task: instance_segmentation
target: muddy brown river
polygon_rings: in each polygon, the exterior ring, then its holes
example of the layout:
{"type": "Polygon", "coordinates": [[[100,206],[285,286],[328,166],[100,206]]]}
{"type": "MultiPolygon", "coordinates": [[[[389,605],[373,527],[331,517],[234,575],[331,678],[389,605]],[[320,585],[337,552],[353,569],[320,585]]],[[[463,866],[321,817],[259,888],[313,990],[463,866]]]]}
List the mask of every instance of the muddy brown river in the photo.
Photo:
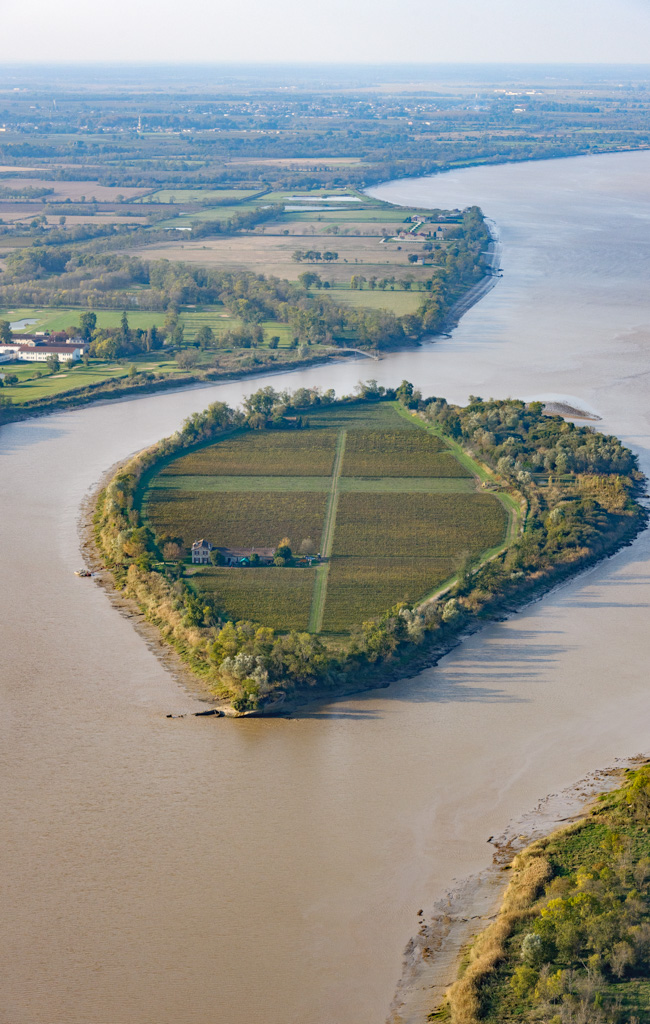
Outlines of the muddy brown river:
{"type": "Polygon", "coordinates": [[[650,543],[646,533],[631,547],[513,618],[473,636],[432,670],[384,689],[305,710],[289,720],[166,719],[198,707],[96,584],[72,575],[80,561],[79,512],[84,497],[111,464],[177,428],[183,417],[217,398],[233,402],[260,384],[333,386],[345,393],[362,375],[393,384],[410,378],[426,393],[464,402],[468,396],[562,397],[591,410],[638,452],[645,472],[650,472],[650,152],[474,169],[434,178],[390,183],[373,191],[389,201],[445,207],[478,203],[499,228],[504,276],[449,338],[372,363],[363,360],[277,377],[106,404],[11,425],[0,430],[0,537],[2,880],[0,1019],[8,1024],[381,1024],[387,1013],[419,908],[428,908],[458,879],[489,864],[488,838],[544,797],[603,764],[650,747],[649,629],[650,543]]]}

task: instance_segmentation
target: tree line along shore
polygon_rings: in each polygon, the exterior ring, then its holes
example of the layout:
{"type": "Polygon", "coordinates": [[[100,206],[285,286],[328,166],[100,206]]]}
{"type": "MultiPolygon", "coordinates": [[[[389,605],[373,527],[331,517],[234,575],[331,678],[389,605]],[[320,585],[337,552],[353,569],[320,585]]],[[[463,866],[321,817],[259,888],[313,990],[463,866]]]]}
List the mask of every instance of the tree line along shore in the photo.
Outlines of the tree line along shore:
{"type": "MultiPolygon", "coordinates": [[[[117,586],[134,600],[210,692],[237,713],[262,713],[276,706],[373,686],[432,662],[467,629],[501,615],[627,543],[644,527],[647,515],[637,500],[643,483],[634,455],[615,438],[544,413],[541,403],[473,398],[465,409],[450,405],[442,398],[424,398],[408,381],[388,391],[370,380],[345,399],[305,388],[293,394],[265,389],[250,396],[241,412],[218,402],[188,419],[178,433],[145,451],[122,467],[98,497],[94,521],[97,547],[117,586]],[[273,517],[301,496],[267,495],[288,486],[310,493],[301,506],[310,511],[336,499],[340,514],[327,571],[324,618],[269,623],[251,613],[261,607],[259,593],[245,590],[234,615],[233,580],[268,580],[274,572],[285,592],[294,590],[283,573],[319,573],[312,568],[212,569],[216,583],[209,588],[184,565],[182,547],[214,507],[230,507],[225,488],[254,491],[247,516],[259,533],[250,546],[262,541],[262,507],[273,517]],[[436,450],[416,451],[418,487],[441,489],[434,462],[451,457],[461,471],[443,470],[458,492],[463,467],[478,489],[476,494],[407,493],[414,485],[390,476],[391,435],[384,420],[370,448],[368,438],[354,441],[348,494],[344,468],[334,487],[325,470],[312,471],[312,483],[287,484],[281,464],[273,486],[246,462],[210,470],[210,484],[197,456],[222,459],[219,446],[235,436],[244,439],[227,457],[232,460],[271,437],[277,459],[282,459],[283,438],[314,438],[337,417],[374,416],[379,409],[440,444],[436,450]],[[468,497],[482,511],[469,532],[485,526],[498,507],[508,512],[510,528],[499,527],[473,550],[462,535],[431,527],[431,508],[444,510],[445,497],[460,508],[468,497]],[[365,523],[376,502],[394,510],[396,526],[369,551],[365,523]],[[394,591],[384,590],[385,607],[369,604],[381,559],[395,568],[394,591]],[[164,515],[158,526],[143,498],[154,479],[163,482],[164,515]],[[364,481],[364,463],[376,481],[381,460],[385,466],[384,495],[373,494],[364,481]],[[366,594],[352,588],[369,571],[366,594]],[[426,536],[429,547],[414,548],[410,538],[426,536]],[[175,507],[179,510],[178,530],[170,531],[175,507]],[[190,518],[198,506],[204,510],[198,519],[190,518]],[[353,568],[346,582],[345,563],[353,568]],[[188,525],[182,537],[180,518],[188,525]],[[422,581],[430,573],[430,588],[422,581]]],[[[295,535],[291,539],[296,548],[304,536],[295,535]]],[[[308,586],[304,574],[295,586],[308,586]]]]}

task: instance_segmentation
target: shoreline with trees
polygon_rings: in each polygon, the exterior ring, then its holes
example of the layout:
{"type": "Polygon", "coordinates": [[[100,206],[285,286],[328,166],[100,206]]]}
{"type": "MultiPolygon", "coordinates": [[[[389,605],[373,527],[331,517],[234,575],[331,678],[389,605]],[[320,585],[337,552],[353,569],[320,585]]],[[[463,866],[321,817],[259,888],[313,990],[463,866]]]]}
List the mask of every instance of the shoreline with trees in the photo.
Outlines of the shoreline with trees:
{"type": "MultiPolygon", "coordinates": [[[[601,786],[578,815],[569,816],[570,823],[552,831],[513,855],[513,841],[495,841],[495,870],[508,871],[510,879],[493,922],[472,939],[462,952],[457,978],[441,1003],[432,1007],[427,1020],[455,1024],[504,1024],[542,1020],[557,1024],[584,1021],[605,1024],[645,1020],[650,989],[648,950],[650,942],[650,905],[649,898],[650,858],[650,767],[646,758],[635,758],[628,766],[601,772],[601,786]],[[602,776],[609,777],[609,788],[602,792],[602,776]]],[[[532,829],[540,833],[535,815],[532,829]]]]}
{"type": "MultiPolygon", "coordinates": [[[[376,687],[436,663],[464,634],[513,611],[631,542],[646,525],[647,513],[636,499],[644,484],[633,454],[616,439],[543,413],[542,403],[472,399],[464,410],[435,398],[426,400],[406,381],[393,393],[368,382],[356,397],[338,400],[340,405],[353,401],[389,401],[464,452],[487,489],[503,488],[513,508],[526,509],[523,533],[484,561],[462,565],[454,578],[427,601],[410,606],[403,603],[364,623],[347,645],[334,645],[311,633],[276,634],[262,623],[228,621],[218,604],[202,603],[178,572],[155,571],[159,541],[141,521],[137,497],[144,477],[163,460],[219,439],[235,429],[251,429],[245,414],[218,403],[187,420],[182,430],[125,463],[98,496],[94,518],[96,547],[114,582],[160,630],[164,641],[174,647],[182,660],[234,714],[284,710],[314,700],[376,687]],[[223,676],[220,665],[228,658],[238,660],[254,674],[242,677],[235,666],[223,676]]],[[[307,414],[324,400],[318,392],[303,390],[296,396],[278,395],[273,400],[285,410],[295,398],[297,410],[307,414]]]]}

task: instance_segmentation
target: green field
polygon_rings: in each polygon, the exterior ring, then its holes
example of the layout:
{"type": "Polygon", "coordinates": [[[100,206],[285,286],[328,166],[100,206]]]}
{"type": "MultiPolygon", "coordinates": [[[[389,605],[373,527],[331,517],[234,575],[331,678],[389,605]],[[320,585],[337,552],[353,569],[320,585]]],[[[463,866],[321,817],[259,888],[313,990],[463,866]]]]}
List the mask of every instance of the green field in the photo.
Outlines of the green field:
{"type": "MultiPolygon", "coordinates": [[[[25,327],[24,332],[59,331],[78,326],[81,313],[88,312],[87,308],[61,307],[49,308],[22,307],[24,308],[0,309],[0,320],[6,320],[11,323],[29,319],[36,322],[25,327]]],[[[192,342],[201,326],[210,326],[217,337],[228,330],[242,326],[242,321],[230,315],[222,304],[209,307],[185,307],[180,310],[179,318],[184,328],[186,341],[192,342]]],[[[131,329],[146,330],[153,326],[163,327],[166,316],[165,312],[157,311],[126,310],[131,329]]],[[[274,335],[280,338],[279,347],[287,347],[291,342],[293,335],[288,325],[271,320],[262,322],[266,342],[274,335]]],[[[121,327],[122,310],[100,310],[95,310],[98,328],[113,329],[121,327]]]]}
{"type": "Polygon", "coordinates": [[[222,189],[162,189],[137,201],[143,204],[151,203],[174,204],[199,203],[203,202],[246,199],[259,193],[260,189],[247,189],[226,188],[222,189]]]}
{"type": "Polygon", "coordinates": [[[391,403],[354,403],[310,408],[304,415],[310,426],[301,430],[239,431],[216,444],[203,446],[165,464],[148,484],[143,503],[146,518],[158,536],[182,537],[186,549],[201,536],[217,545],[243,548],[275,546],[286,535],[296,553],[307,538],[326,556],[319,569],[192,569],[193,586],[210,592],[229,615],[273,625],[275,629],[308,628],[328,634],[344,633],[371,616],[379,615],[399,601],[418,602],[445,583],[465,556],[479,557],[505,543],[509,515],[498,495],[475,491],[479,470],[466,455],[462,462],[452,446],[391,403]]]}
{"type": "Polygon", "coordinates": [[[385,309],[399,316],[416,313],[423,301],[424,296],[421,290],[406,291],[402,290],[379,289],[371,290],[367,288],[360,290],[334,288],[328,293],[336,303],[357,308],[380,309],[385,309]]]}
{"type": "Polygon", "coordinates": [[[258,208],[254,202],[243,202],[238,204],[210,207],[199,207],[188,212],[179,207],[177,215],[156,223],[156,227],[160,229],[177,228],[190,228],[194,222],[213,221],[226,221],[238,214],[245,212],[249,212],[258,208]]]}
{"type": "MultiPolygon", "coordinates": [[[[0,363],[0,375],[18,375],[20,383],[3,388],[2,394],[19,405],[46,398],[60,395],[89,385],[127,376],[132,364],[139,371],[172,374],[182,373],[176,361],[164,350],[152,353],[138,353],[115,362],[92,359],[87,367],[78,362],[72,369],[62,369],[58,374],[50,375],[45,364],[18,362],[0,363]]],[[[86,309],[64,307],[45,309],[27,308],[0,309],[0,319],[14,322],[29,319],[37,321],[25,327],[23,331],[59,331],[78,325],[80,316],[86,309]]],[[[222,305],[208,308],[185,308],[180,311],[180,321],[183,325],[185,342],[192,343],[199,329],[206,324],[211,328],[217,340],[227,331],[242,327],[242,321],[228,315],[222,305]]],[[[288,325],[265,320],[261,325],[265,333],[264,345],[259,348],[267,351],[269,340],[274,336],[279,338],[278,349],[288,349],[294,336],[288,325]]],[[[129,310],[127,314],[131,329],[148,329],[152,326],[162,327],[166,316],[165,312],[129,310]]],[[[109,329],[120,328],[122,310],[95,310],[99,327],[109,329]]],[[[219,350],[212,348],[198,354],[198,369],[210,367],[219,350]]],[[[219,351],[232,351],[226,348],[219,351]]]]}
{"type": "MultiPolygon", "coordinates": [[[[16,322],[27,319],[37,321],[23,328],[25,332],[44,331],[61,331],[73,326],[78,327],[80,315],[84,312],[88,312],[87,308],[72,307],[36,308],[25,307],[12,309],[0,309],[0,319],[16,322]]],[[[179,318],[185,329],[187,339],[192,340],[197,330],[204,325],[208,325],[216,332],[222,332],[234,326],[241,326],[241,321],[230,316],[222,305],[203,309],[188,308],[181,309],[179,318]]],[[[127,310],[129,325],[132,329],[146,330],[153,326],[162,327],[165,321],[166,313],[159,311],[127,310]]],[[[121,327],[122,310],[99,310],[94,310],[97,318],[97,326],[102,329],[113,329],[121,327]]]]}
{"type": "MultiPolygon", "coordinates": [[[[40,331],[60,331],[79,324],[79,318],[82,312],[88,312],[87,306],[83,308],[65,307],[45,308],[23,307],[25,308],[0,309],[0,318],[12,322],[20,321],[24,319],[33,319],[37,322],[24,328],[25,332],[40,331]]],[[[131,310],[127,312],[131,328],[149,329],[152,325],[162,326],[165,319],[165,312],[131,310]]],[[[122,310],[96,310],[97,323],[100,328],[116,328],[120,326],[122,310]]]]}
{"type": "MultiPolygon", "coordinates": [[[[44,398],[53,397],[93,384],[127,376],[131,362],[115,363],[106,363],[99,361],[91,361],[88,367],[78,362],[74,367],[54,374],[48,374],[44,364],[24,363],[8,363],[0,364],[0,374],[17,374],[20,378],[20,384],[2,387],[2,395],[10,398],[14,404],[22,404],[44,398]],[[39,378],[37,375],[40,368],[44,375],[39,378]]],[[[149,356],[132,360],[138,370],[172,374],[180,372],[176,362],[162,358],[156,359],[149,356]]]]}

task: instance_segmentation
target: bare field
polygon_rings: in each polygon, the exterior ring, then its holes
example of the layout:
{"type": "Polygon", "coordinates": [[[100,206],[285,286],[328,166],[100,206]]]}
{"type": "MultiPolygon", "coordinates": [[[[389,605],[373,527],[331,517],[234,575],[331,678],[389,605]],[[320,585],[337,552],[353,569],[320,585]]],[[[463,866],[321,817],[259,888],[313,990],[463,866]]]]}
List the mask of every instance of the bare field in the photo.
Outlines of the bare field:
{"type": "MultiPolygon", "coordinates": [[[[360,221],[345,221],[345,228],[337,234],[325,231],[325,223],[314,218],[313,213],[310,219],[283,220],[277,226],[273,224],[266,227],[264,232],[265,236],[283,236],[286,229],[291,236],[314,237],[319,237],[319,241],[326,238],[334,249],[339,238],[343,239],[347,235],[377,238],[382,236],[382,232],[395,233],[395,225],[360,221]]],[[[337,210],[335,215],[331,214],[333,222],[338,222],[340,215],[352,216],[349,210],[337,210]]],[[[357,218],[360,211],[355,211],[357,218]]]]}
{"type": "MultiPolygon", "coordinates": [[[[120,216],[116,214],[106,213],[107,214],[87,215],[66,215],[65,227],[76,226],[84,224],[91,224],[97,227],[109,224],[129,224],[131,225],[148,223],[146,217],[138,216],[120,216]]],[[[55,227],[59,227],[59,214],[47,216],[48,225],[55,227]]],[[[29,217],[35,216],[31,213],[29,217]]],[[[24,219],[28,219],[27,214],[24,219]]],[[[46,209],[42,212],[47,213],[46,209]]]]}
{"type": "Polygon", "coordinates": [[[252,234],[232,237],[180,241],[130,250],[130,254],[139,254],[148,259],[179,260],[198,265],[215,266],[296,280],[306,270],[316,270],[331,282],[347,283],[352,275],[379,276],[411,274],[415,280],[428,279],[433,271],[430,266],[413,266],[406,261],[409,252],[422,252],[417,242],[403,242],[401,252],[391,243],[384,245],[375,237],[354,237],[322,235],[310,235],[298,243],[297,238],[252,234]],[[324,267],[316,264],[294,262],[291,257],[296,248],[308,248],[324,251],[330,249],[339,253],[339,260],[324,267]]]}
{"type": "Polygon", "coordinates": [[[6,222],[15,222],[34,218],[45,212],[46,208],[44,204],[29,204],[14,202],[0,202],[0,217],[6,222]]]}
{"type": "Polygon", "coordinates": [[[127,198],[138,197],[147,193],[149,189],[118,186],[103,186],[94,181],[59,181],[42,178],[4,178],[0,180],[0,187],[13,189],[30,188],[46,188],[54,190],[47,198],[51,199],[65,199],[69,198],[74,201],[80,200],[82,196],[87,200],[97,199],[99,201],[114,201],[119,194],[127,198]]]}

